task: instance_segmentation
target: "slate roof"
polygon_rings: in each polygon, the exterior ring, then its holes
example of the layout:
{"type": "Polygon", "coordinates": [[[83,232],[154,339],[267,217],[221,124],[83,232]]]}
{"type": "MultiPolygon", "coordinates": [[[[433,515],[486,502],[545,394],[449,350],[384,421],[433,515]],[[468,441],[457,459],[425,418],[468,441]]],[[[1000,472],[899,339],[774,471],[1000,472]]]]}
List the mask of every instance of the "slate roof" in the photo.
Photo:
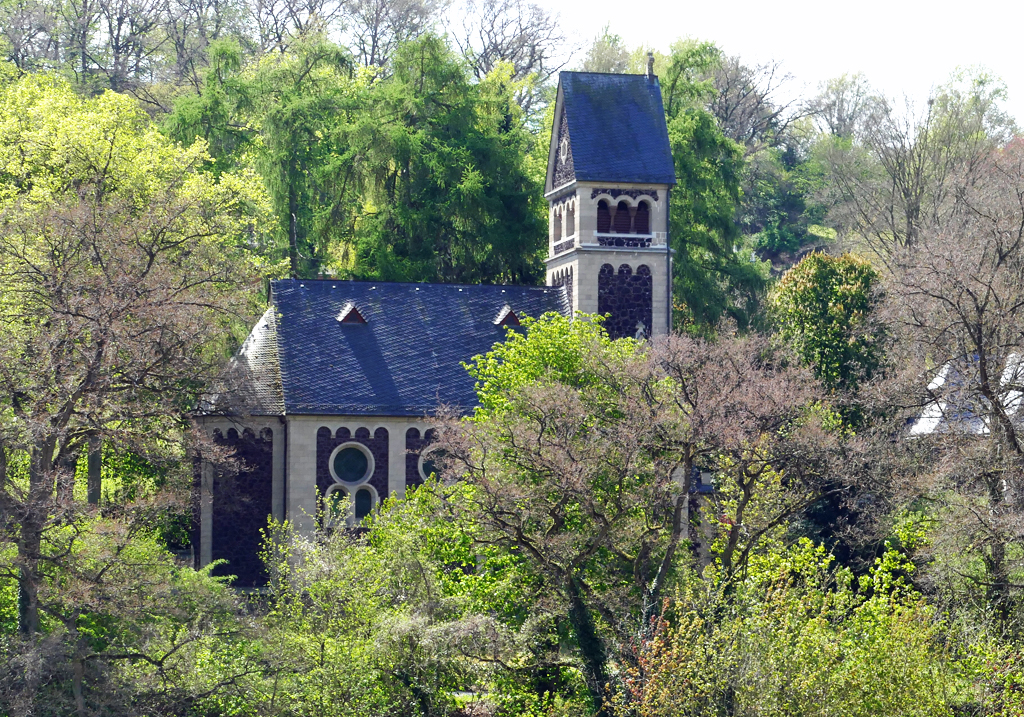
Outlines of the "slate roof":
{"type": "Polygon", "coordinates": [[[535,287],[339,281],[335,280],[280,280],[272,283],[272,306],[245,343],[251,347],[244,361],[253,367],[254,393],[265,398],[261,412],[319,415],[355,415],[422,416],[434,412],[440,403],[467,409],[476,404],[473,381],[461,364],[504,338],[506,330],[495,322],[507,305],[517,316],[537,316],[550,311],[569,314],[569,304],[564,287],[535,287]],[[367,323],[342,323],[337,318],[346,304],[352,304],[367,323]],[[262,342],[272,334],[275,351],[268,350],[262,342]],[[276,386],[280,386],[280,403],[274,404],[276,386]],[[264,347],[256,356],[257,343],[264,347]]]}
{"type": "Polygon", "coordinates": [[[573,72],[560,72],[560,89],[568,123],[570,147],[577,181],[605,181],[609,182],[675,184],[676,180],[659,83],[655,76],[573,72]]]}

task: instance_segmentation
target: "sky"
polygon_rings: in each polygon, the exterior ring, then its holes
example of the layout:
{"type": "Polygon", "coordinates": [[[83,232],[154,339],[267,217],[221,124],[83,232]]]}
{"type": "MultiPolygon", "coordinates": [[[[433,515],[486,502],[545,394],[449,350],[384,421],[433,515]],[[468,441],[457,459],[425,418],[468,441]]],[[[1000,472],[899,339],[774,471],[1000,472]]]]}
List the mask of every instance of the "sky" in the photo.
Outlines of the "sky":
{"type": "MultiPolygon", "coordinates": [[[[674,39],[687,36],[712,41],[730,55],[739,55],[748,65],[773,59],[781,61],[783,70],[794,76],[787,91],[794,95],[812,96],[820,82],[846,73],[863,72],[875,89],[892,98],[908,97],[920,104],[926,100],[930,89],[945,82],[957,67],[983,67],[1004,80],[1010,94],[1005,108],[1024,126],[1024,2],[1005,0],[975,0],[967,2],[892,0],[866,0],[838,2],[803,0],[731,0],[727,2],[654,0],[631,4],[622,0],[541,0],[544,7],[560,14],[564,29],[573,34],[585,48],[606,24],[631,47],[646,43],[666,52],[674,39]]],[[[584,54],[581,50],[568,67],[576,67],[584,54]]]]}

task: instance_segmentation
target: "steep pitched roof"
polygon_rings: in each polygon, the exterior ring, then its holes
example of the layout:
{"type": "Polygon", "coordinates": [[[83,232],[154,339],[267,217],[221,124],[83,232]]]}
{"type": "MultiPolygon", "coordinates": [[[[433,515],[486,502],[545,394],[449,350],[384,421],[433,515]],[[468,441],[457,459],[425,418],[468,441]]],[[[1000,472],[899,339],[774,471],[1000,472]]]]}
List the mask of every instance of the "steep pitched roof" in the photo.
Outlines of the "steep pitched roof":
{"type": "Polygon", "coordinates": [[[467,409],[476,403],[473,381],[461,364],[504,338],[505,328],[494,323],[495,316],[507,306],[518,315],[538,316],[550,310],[568,315],[569,305],[564,287],[530,287],[363,282],[328,280],[283,280],[272,282],[272,297],[276,346],[275,362],[262,361],[259,384],[268,385],[279,374],[283,411],[292,414],[421,416],[433,412],[440,403],[467,409]],[[337,319],[349,303],[366,323],[348,323],[337,319]]]}
{"type": "MultiPolygon", "coordinates": [[[[990,431],[989,421],[992,414],[992,406],[981,390],[980,366],[976,357],[964,357],[944,364],[928,386],[928,393],[931,398],[924,406],[922,411],[909,424],[909,436],[915,436],[942,433],[955,433],[971,435],[987,435],[990,431]]],[[[1000,404],[1014,423],[1020,425],[1024,420],[1021,408],[1024,403],[1024,394],[1020,389],[1024,372],[1024,358],[1017,354],[1010,354],[1006,359],[1000,382],[1003,392],[999,397],[1000,404]]]]}
{"type": "Polygon", "coordinates": [[[573,72],[560,72],[558,95],[566,122],[557,116],[553,132],[551,157],[548,174],[548,191],[561,183],[552,181],[558,161],[561,130],[567,130],[567,142],[570,154],[571,171],[577,181],[602,181],[606,182],[675,184],[676,180],[659,83],[655,76],[573,72]]]}

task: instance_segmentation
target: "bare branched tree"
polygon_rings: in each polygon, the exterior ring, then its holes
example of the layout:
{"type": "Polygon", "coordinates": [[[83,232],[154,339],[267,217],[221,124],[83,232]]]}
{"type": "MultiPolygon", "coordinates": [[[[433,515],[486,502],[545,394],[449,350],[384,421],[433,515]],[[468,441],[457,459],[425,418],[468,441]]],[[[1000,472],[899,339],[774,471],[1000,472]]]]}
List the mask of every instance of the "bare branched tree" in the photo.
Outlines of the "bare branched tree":
{"type": "Polygon", "coordinates": [[[58,52],[56,30],[57,19],[53,7],[46,3],[38,0],[16,0],[0,5],[0,33],[5,41],[8,59],[22,71],[28,71],[45,68],[49,64],[55,64],[58,59],[58,52]]]}
{"type": "Polygon", "coordinates": [[[351,38],[352,49],[358,60],[365,66],[383,66],[388,62],[398,45],[421,35],[431,29],[439,19],[439,15],[447,4],[445,0],[347,0],[344,9],[347,32],[351,38]]]}
{"type": "Polygon", "coordinates": [[[782,70],[780,62],[776,61],[750,66],[743,64],[739,57],[723,57],[711,74],[715,90],[709,104],[710,111],[715,115],[725,135],[744,146],[748,155],[779,142],[791,123],[807,114],[806,110],[796,110],[796,99],[783,100],[778,97],[781,88],[793,78],[782,70]]]}
{"type": "Polygon", "coordinates": [[[908,100],[901,111],[888,102],[879,102],[864,123],[864,131],[850,150],[841,144],[833,147],[830,155],[832,186],[836,194],[833,218],[849,236],[866,243],[884,260],[904,248],[913,247],[925,227],[941,227],[955,207],[955,197],[975,181],[976,174],[993,151],[1004,144],[1014,132],[1013,122],[999,109],[1006,90],[989,76],[966,77],[965,87],[948,86],[929,101],[923,113],[918,113],[908,100]]]}
{"type": "Polygon", "coordinates": [[[247,14],[256,34],[254,39],[259,55],[274,51],[285,52],[294,38],[330,29],[341,16],[343,9],[343,0],[254,0],[246,4],[247,14]]]}
{"type": "Polygon", "coordinates": [[[975,607],[992,606],[1003,629],[1024,630],[1019,608],[1024,595],[1024,433],[1022,429],[1021,397],[1024,390],[1024,147],[1017,144],[993,153],[977,166],[963,167],[953,181],[959,191],[940,224],[924,227],[914,242],[892,256],[894,316],[904,331],[906,353],[899,358],[906,370],[897,373],[895,397],[906,415],[916,418],[903,451],[909,453],[896,490],[910,506],[924,497],[935,510],[932,580],[956,588],[957,599],[979,599],[975,607]]]}
{"type": "Polygon", "coordinates": [[[818,95],[811,99],[807,107],[819,131],[837,137],[848,139],[861,136],[868,128],[866,124],[869,117],[875,115],[883,108],[884,102],[872,89],[864,75],[857,73],[852,75],[844,75],[826,82],[820,86],[818,95]]]}
{"type": "Polygon", "coordinates": [[[174,81],[190,85],[198,91],[201,87],[201,72],[208,65],[207,49],[210,43],[224,37],[244,37],[241,25],[246,5],[229,0],[168,0],[164,23],[168,46],[167,51],[173,59],[172,74],[174,81]]]}
{"type": "Polygon", "coordinates": [[[512,64],[514,79],[522,79],[534,73],[541,84],[562,66],[552,66],[552,57],[566,38],[557,15],[553,15],[538,5],[519,0],[475,0],[460,8],[462,32],[453,35],[453,39],[470,62],[475,75],[479,78],[485,77],[500,61],[512,64]]]}

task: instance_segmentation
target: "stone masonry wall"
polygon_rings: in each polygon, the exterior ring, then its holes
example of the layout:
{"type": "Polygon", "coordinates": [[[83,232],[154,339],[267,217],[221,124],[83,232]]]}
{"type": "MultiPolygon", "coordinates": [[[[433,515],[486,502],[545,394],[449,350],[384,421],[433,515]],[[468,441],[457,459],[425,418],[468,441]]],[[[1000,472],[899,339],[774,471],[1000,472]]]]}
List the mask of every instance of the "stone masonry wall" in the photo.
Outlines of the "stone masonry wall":
{"type": "Polygon", "coordinates": [[[653,284],[650,268],[641,264],[634,275],[632,268],[627,264],[620,265],[617,273],[611,264],[603,264],[598,275],[598,314],[610,314],[604,325],[611,338],[635,337],[642,331],[645,338],[651,336],[653,299],[653,284]]]}

